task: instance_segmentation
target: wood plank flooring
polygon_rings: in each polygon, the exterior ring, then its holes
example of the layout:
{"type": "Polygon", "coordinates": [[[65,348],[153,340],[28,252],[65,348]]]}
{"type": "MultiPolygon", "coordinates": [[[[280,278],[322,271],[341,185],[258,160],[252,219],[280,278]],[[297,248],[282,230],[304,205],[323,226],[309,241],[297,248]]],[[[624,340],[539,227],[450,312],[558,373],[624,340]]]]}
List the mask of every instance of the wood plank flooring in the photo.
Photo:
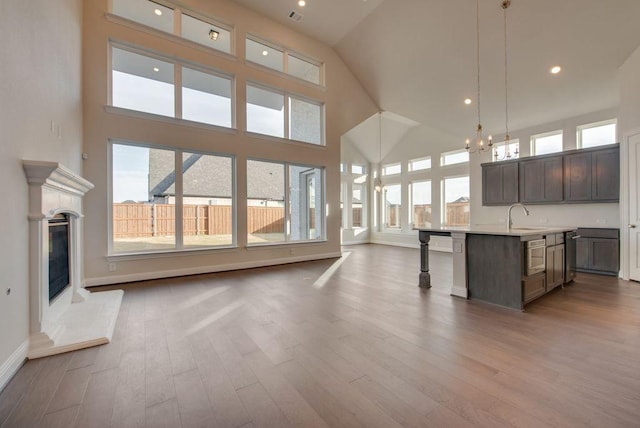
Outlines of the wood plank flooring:
{"type": "Polygon", "coordinates": [[[452,271],[450,254],[431,253],[432,290],[418,289],[419,250],[373,245],[344,247],[344,258],[265,268],[122,285],[125,294],[112,344],[27,362],[0,395],[0,427],[384,427],[549,426],[640,427],[640,284],[609,277],[579,274],[574,284],[557,290],[527,306],[524,313],[449,296],[452,271]]]}

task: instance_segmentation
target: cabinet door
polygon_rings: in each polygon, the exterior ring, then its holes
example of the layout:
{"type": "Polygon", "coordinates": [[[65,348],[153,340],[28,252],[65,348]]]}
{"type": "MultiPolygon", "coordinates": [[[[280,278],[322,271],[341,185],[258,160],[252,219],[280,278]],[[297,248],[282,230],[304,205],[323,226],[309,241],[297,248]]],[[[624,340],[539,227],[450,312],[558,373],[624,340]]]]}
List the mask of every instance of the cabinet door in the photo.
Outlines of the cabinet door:
{"type": "Polygon", "coordinates": [[[566,201],[590,201],[592,193],[592,152],[582,152],[564,156],[565,169],[564,192],[566,201]]]}
{"type": "Polygon", "coordinates": [[[545,280],[546,278],[544,273],[527,277],[523,281],[523,303],[526,303],[544,294],[546,290],[545,289],[545,280]]]}
{"type": "Polygon", "coordinates": [[[518,162],[511,162],[504,164],[496,164],[482,165],[483,179],[482,183],[483,199],[483,205],[509,205],[518,201],[518,162]]]}
{"type": "Polygon", "coordinates": [[[558,286],[564,284],[564,278],[565,256],[565,246],[561,244],[555,247],[554,260],[554,286],[558,286]]]}
{"type": "Polygon", "coordinates": [[[589,269],[606,272],[617,273],[619,269],[619,242],[617,239],[595,238],[591,238],[589,241],[589,269]]]}
{"type": "Polygon", "coordinates": [[[546,264],[545,268],[546,272],[546,281],[547,291],[550,291],[553,287],[554,282],[555,262],[555,252],[556,246],[547,246],[546,249],[546,264]]]}
{"type": "Polygon", "coordinates": [[[592,174],[591,187],[592,185],[591,198],[594,201],[619,201],[619,174],[620,168],[619,147],[615,148],[598,151],[592,153],[592,174]]]}
{"type": "Polygon", "coordinates": [[[540,159],[525,160],[520,162],[519,179],[519,187],[520,201],[524,203],[537,203],[560,202],[563,200],[563,188],[562,184],[563,176],[563,160],[562,156],[554,156],[540,159]]]}
{"type": "Polygon", "coordinates": [[[589,269],[589,262],[590,258],[589,254],[590,250],[590,238],[580,238],[576,240],[576,269],[585,270],[589,269]]]}

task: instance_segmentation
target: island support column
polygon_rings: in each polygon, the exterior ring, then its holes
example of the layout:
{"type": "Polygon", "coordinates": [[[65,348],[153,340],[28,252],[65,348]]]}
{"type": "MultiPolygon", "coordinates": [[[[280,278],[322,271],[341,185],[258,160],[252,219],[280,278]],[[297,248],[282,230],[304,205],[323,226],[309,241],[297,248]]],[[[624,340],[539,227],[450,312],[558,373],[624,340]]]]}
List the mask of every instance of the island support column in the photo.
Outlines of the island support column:
{"type": "Polygon", "coordinates": [[[431,288],[429,269],[429,248],[430,234],[424,231],[419,231],[420,251],[420,269],[421,271],[419,275],[419,287],[424,288],[431,288]]]}
{"type": "Polygon", "coordinates": [[[451,295],[466,298],[468,298],[467,263],[467,256],[466,233],[451,233],[453,254],[453,280],[451,292],[451,295]]]}

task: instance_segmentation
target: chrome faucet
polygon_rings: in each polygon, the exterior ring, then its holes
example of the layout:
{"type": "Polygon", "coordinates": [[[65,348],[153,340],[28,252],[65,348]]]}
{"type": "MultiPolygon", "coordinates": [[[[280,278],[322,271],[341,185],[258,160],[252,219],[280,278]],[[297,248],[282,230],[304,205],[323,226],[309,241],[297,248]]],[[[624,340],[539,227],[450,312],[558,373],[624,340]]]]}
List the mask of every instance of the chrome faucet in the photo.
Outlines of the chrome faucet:
{"type": "Polygon", "coordinates": [[[512,221],[511,214],[512,210],[515,206],[519,206],[523,208],[524,211],[526,216],[529,216],[530,214],[529,210],[522,204],[520,203],[515,203],[510,206],[509,205],[507,216],[507,228],[508,230],[512,228],[512,221]]]}

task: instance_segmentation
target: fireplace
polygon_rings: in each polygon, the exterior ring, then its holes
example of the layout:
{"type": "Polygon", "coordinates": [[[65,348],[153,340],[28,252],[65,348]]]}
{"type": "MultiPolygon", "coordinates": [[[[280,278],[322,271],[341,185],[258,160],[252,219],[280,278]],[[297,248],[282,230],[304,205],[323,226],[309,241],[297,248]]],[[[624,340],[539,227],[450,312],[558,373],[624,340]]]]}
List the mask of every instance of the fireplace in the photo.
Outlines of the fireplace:
{"type": "Polygon", "coordinates": [[[49,266],[49,301],[50,303],[69,286],[69,220],[66,214],[58,214],[48,222],[49,230],[49,249],[48,254],[49,258],[48,262],[49,266]]]}
{"type": "Polygon", "coordinates": [[[32,161],[22,161],[29,186],[29,296],[30,336],[28,358],[38,358],[107,343],[111,340],[123,294],[122,290],[90,293],[82,286],[82,218],[82,201],[86,192],[94,187],[91,183],[56,162],[32,161]]]}

